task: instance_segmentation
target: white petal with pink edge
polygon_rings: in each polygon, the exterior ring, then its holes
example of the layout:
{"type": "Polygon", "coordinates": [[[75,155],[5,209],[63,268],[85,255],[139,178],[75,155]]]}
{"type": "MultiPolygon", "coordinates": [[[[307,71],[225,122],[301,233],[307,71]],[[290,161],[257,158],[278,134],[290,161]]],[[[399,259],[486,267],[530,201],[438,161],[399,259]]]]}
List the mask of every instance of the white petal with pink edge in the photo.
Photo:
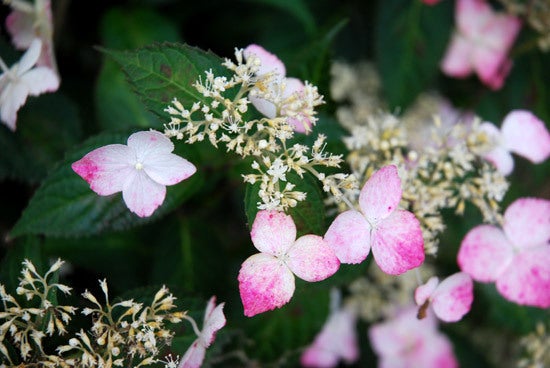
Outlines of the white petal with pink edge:
{"type": "Polygon", "coordinates": [[[422,306],[432,295],[435,290],[439,284],[439,279],[434,276],[429,279],[426,283],[416,288],[414,295],[415,301],[418,306],[422,306]]]}
{"type": "Polygon", "coordinates": [[[398,275],[417,267],[423,263],[425,257],[424,250],[424,243],[420,223],[413,213],[407,211],[397,210],[389,217],[380,223],[377,229],[373,231],[372,240],[372,250],[375,260],[378,265],[385,273],[393,275],[398,275]]]}
{"type": "Polygon", "coordinates": [[[359,203],[361,210],[371,225],[374,225],[383,219],[388,217],[398,206],[402,196],[401,181],[395,165],[388,165],[373,173],[360,192],[359,203]]]}
{"type": "Polygon", "coordinates": [[[294,243],[296,239],[296,227],[291,216],[284,213],[272,210],[261,210],[256,215],[251,231],[251,238],[254,245],[259,251],[270,254],[274,256],[281,256],[287,253],[287,252],[294,243]]]}
{"type": "Polygon", "coordinates": [[[143,169],[150,178],[156,182],[163,185],[173,185],[179,183],[179,182],[188,178],[196,172],[196,167],[188,161],[177,155],[170,153],[152,153],[147,156],[143,162],[143,169]]]}
{"type": "Polygon", "coordinates": [[[351,210],[342,213],[337,216],[325,234],[324,238],[327,243],[333,250],[335,254],[341,263],[352,264],[361,263],[368,255],[370,251],[370,234],[371,228],[368,222],[360,212],[351,210]]]}
{"type": "Polygon", "coordinates": [[[509,205],[505,212],[503,230],[510,241],[516,249],[533,247],[550,244],[550,200],[538,198],[519,198],[509,205]]]}
{"type": "Polygon", "coordinates": [[[507,299],[521,305],[533,306],[541,308],[550,308],[550,245],[547,244],[540,247],[527,249],[520,252],[514,257],[513,264],[506,268],[497,280],[496,283],[497,290],[507,299]]]}
{"type": "Polygon", "coordinates": [[[444,279],[431,296],[431,303],[436,316],[443,321],[448,322],[455,322],[460,320],[463,316],[469,312],[473,301],[473,282],[470,276],[462,271],[444,279]]]}
{"type": "Polygon", "coordinates": [[[462,241],[457,257],[457,261],[460,269],[468,274],[475,280],[481,282],[492,282],[496,280],[507,267],[511,264],[514,254],[513,247],[501,229],[491,225],[481,225],[470,230],[462,241]]]}
{"type": "Polygon", "coordinates": [[[492,150],[487,153],[483,154],[483,158],[492,164],[502,175],[506,176],[511,174],[514,168],[514,160],[512,156],[509,151],[501,146],[497,146],[492,150]]]}
{"type": "Polygon", "coordinates": [[[205,347],[201,346],[197,339],[188,349],[182,358],[177,368],[197,368],[201,367],[205,356],[205,347]]]}
{"type": "Polygon", "coordinates": [[[123,200],[129,209],[140,217],[148,217],[163,203],[166,193],[166,187],[163,185],[156,182],[149,178],[143,170],[135,170],[132,178],[125,182],[122,192],[123,200]]]}
{"type": "Polygon", "coordinates": [[[331,276],[339,269],[340,263],[334,252],[323,239],[322,237],[315,235],[304,235],[298,239],[289,250],[285,258],[286,263],[292,272],[298,277],[306,281],[313,282],[323,280],[331,276]]]}
{"type": "Polygon", "coordinates": [[[204,347],[209,347],[214,340],[216,332],[226,325],[226,319],[223,310],[225,303],[222,303],[217,306],[215,306],[216,299],[214,295],[209,301],[206,308],[203,326],[200,337],[201,343],[204,347]]]}
{"type": "Polygon", "coordinates": [[[526,158],[534,163],[540,163],[546,160],[550,155],[550,134],[544,123],[529,111],[521,110],[516,110],[509,113],[504,120],[501,128],[504,145],[511,151],[521,156],[526,158]]]}
{"type": "Polygon", "coordinates": [[[260,253],[248,258],[242,265],[238,276],[240,296],[244,307],[244,312],[245,316],[251,317],[257,314],[278,308],[289,302],[295,290],[295,283],[294,276],[288,267],[280,260],[268,254],[260,253]]]}
{"type": "Polygon", "coordinates": [[[279,77],[283,78],[286,74],[286,69],[283,62],[275,55],[269,52],[262,47],[255,44],[251,44],[244,49],[243,53],[246,59],[253,55],[260,59],[261,65],[257,74],[259,76],[267,74],[272,72],[277,73],[279,77]]]}

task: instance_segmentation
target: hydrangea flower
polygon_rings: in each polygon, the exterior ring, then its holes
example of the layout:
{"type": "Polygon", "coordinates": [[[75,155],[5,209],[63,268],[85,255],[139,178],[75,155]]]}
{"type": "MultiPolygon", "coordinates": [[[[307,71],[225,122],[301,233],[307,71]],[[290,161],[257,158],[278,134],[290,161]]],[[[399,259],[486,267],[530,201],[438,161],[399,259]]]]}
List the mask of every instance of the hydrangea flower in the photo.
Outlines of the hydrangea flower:
{"type": "Polygon", "coordinates": [[[464,78],[475,72],[484,84],[494,90],[501,88],[512,64],[507,55],[521,27],[520,19],[507,14],[494,12],[485,0],[457,0],[455,12],[456,29],[441,64],[442,71],[447,75],[458,78],[464,78]]]}
{"type": "Polygon", "coordinates": [[[416,308],[410,307],[400,312],[393,319],[370,326],[368,333],[372,348],[379,357],[378,368],[453,368],[458,367],[458,363],[454,355],[452,346],[447,337],[437,330],[437,322],[432,314],[428,314],[427,318],[421,319],[416,318],[416,308]]]}
{"type": "Polygon", "coordinates": [[[473,299],[473,282],[470,276],[463,272],[459,272],[448,277],[440,283],[437,277],[430,278],[427,283],[418,287],[415,291],[415,300],[420,309],[418,315],[422,319],[425,315],[430,304],[436,316],[443,321],[448,322],[455,322],[460,320],[470,310],[473,299]]]}
{"type": "Polygon", "coordinates": [[[467,273],[475,280],[481,282],[496,282],[496,288],[505,298],[519,304],[546,308],[550,307],[550,200],[535,198],[520,198],[513,202],[505,211],[502,229],[492,225],[479,225],[468,232],[462,242],[458,254],[458,263],[463,272],[467,273]]]}
{"type": "Polygon", "coordinates": [[[397,210],[402,194],[401,182],[395,165],[390,165],[382,168],[372,175],[361,190],[359,198],[359,206],[362,211],[349,210],[338,215],[325,234],[325,239],[342,263],[361,263],[368,255],[371,248],[376,262],[385,273],[396,275],[401,274],[424,263],[424,256],[423,239],[420,224],[412,212],[401,210],[397,210]]]}
{"type": "Polygon", "coordinates": [[[59,86],[59,80],[51,69],[43,66],[35,66],[41,52],[42,42],[38,39],[34,39],[31,43],[29,48],[22,57],[21,60],[9,69],[0,58],[0,66],[3,72],[0,76],[0,118],[11,130],[15,130],[18,110],[25,103],[28,96],[37,96],[43,93],[56,91],[59,86]]]}
{"type": "Polygon", "coordinates": [[[305,367],[328,368],[337,367],[341,359],[347,364],[351,364],[357,361],[359,357],[359,350],[356,329],[356,314],[349,308],[341,308],[332,312],[321,331],[315,338],[313,344],[306,349],[301,357],[301,364],[305,367]]]}
{"type": "Polygon", "coordinates": [[[260,65],[259,69],[256,73],[257,78],[270,75],[268,84],[260,87],[261,95],[267,98],[257,97],[252,93],[249,97],[250,101],[259,112],[269,118],[274,118],[277,116],[287,116],[289,124],[293,127],[294,131],[301,133],[306,133],[310,131],[312,124],[308,112],[296,112],[293,105],[298,100],[304,100],[305,84],[297,78],[286,78],[286,69],[283,62],[275,55],[269,52],[259,45],[252,44],[245,48],[243,54],[248,60],[252,55],[260,60],[260,65]]]}
{"type": "Polygon", "coordinates": [[[197,368],[202,365],[205,355],[206,350],[214,341],[217,331],[226,325],[226,319],[223,312],[224,303],[215,306],[216,297],[214,295],[209,301],[206,307],[202,331],[198,331],[196,325],[192,325],[198,337],[197,338],[188,349],[182,358],[177,368],[197,368]]]}
{"type": "Polygon", "coordinates": [[[240,294],[244,309],[244,314],[250,317],[260,313],[278,308],[290,301],[295,289],[295,275],[308,282],[321,281],[332,275],[338,270],[340,263],[332,250],[320,236],[308,234],[296,239],[297,231],[292,217],[281,212],[269,210],[263,210],[258,212],[254,221],[251,232],[252,243],[261,253],[254,254],[243,262],[238,277],[240,294]]]}
{"type": "Polygon", "coordinates": [[[508,113],[503,122],[500,131],[494,124],[486,122],[480,125],[480,129],[488,135],[490,140],[494,142],[495,148],[482,156],[493,164],[503,175],[508,175],[513,171],[514,165],[514,161],[511,153],[514,153],[527,159],[534,163],[540,163],[546,160],[550,155],[550,135],[544,123],[529,111],[523,110],[515,110],[508,113]]]}
{"type": "Polygon", "coordinates": [[[72,164],[72,169],[90,184],[91,189],[98,194],[104,196],[111,195],[121,191],[125,203],[129,209],[140,217],[150,216],[163,202],[166,194],[166,186],[176,184],[186,179],[195,173],[196,167],[186,160],[172,153],[174,146],[170,139],[157,131],[143,131],[132,134],[128,139],[127,145],[113,144],[98,148],[87,154],[80,160],[72,164]]]}

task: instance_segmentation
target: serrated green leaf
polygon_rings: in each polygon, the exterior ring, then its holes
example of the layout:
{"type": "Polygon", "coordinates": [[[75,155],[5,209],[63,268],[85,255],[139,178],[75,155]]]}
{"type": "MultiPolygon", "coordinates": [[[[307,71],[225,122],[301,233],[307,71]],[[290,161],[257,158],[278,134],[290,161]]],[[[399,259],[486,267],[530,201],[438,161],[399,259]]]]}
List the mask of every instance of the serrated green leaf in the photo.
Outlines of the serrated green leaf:
{"type": "Polygon", "coordinates": [[[207,52],[200,49],[183,44],[165,43],[161,44],[155,44],[133,51],[124,52],[109,50],[102,50],[105,52],[120,64],[134,90],[140,97],[148,109],[161,118],[162,125],[170,120],[170,116],[164,110],[175,97],[185,106],[189,107],[196,102],[206,100],[203,96],[197,92],[193,85],[199,78],[204,78],[205,71],[211,70],[217,76],[229,76],[228,70],[221,65],[222,59],[211,52],[207,52]]]}
{"type": "MultiPolygon", "coordinates": [[[[33,196],[28,206],[24,211],[22,216],[13,228],[11,235],[15,237],[27,234],[42,234],[50,236],[80,236],[96,234],[109,230],[121,230],[150,222],[164,215],[177,207],[200,187],[203,178],[200,172],[183,182],[167,188],[166,200],[149,218],[139,218],[128,210],[123,202],[120,193],[106,197],[99,196],[90,189],[88,184],[71,169],[71,164],[81,158],[86,154],[94,149],[108,144],[119,143],[125,144],[129,134],[113,133],[104,133],[90,139],[73,151],[53,170],[33,196]]],[[[174,153],[186,158],[194,162],[196,152],[193,146],[178,144],[174,153]]]]}

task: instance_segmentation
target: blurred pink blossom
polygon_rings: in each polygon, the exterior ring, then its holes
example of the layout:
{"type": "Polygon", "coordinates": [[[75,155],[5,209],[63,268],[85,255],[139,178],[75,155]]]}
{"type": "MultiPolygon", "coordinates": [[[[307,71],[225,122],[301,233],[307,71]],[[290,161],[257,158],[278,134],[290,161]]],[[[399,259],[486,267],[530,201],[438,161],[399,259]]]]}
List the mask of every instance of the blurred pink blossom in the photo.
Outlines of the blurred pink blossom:
{"type": "Polygon", "coordinates": [[[479,282],[496,282],[496,288],[505,298],[518,304],[546,308],[550,307],[550,200],[535,198],[520,198],[513,202],[505,211],[502,229],[492,225],[479,225],[468,232],[462,242],[458,254],[458,263],[463,272],[467,273],[475,280],[479,282]]]}
{"type": "Polygon", "coordinates": [[[501,88],[507,75],[511,68],[512,62],[508,57],[508,52],[515,40],[521,27],[521,21],[514,16],[495,12],[485,0],[457,0],[455,11],[456,29],[441,64],[441,68],[445,74],[458,78],[464,78],[475,72],[484,84],[495,91],[501,88]]]}

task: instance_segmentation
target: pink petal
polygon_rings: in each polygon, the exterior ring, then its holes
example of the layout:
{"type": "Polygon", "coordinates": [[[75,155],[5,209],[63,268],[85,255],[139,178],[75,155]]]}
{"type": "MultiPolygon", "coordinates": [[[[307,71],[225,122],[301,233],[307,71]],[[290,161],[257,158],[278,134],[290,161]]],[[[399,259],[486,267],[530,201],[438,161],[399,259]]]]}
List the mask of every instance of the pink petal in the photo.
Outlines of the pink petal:
{"type": "Polygon", "coordinates": [[[481,40],[480,44],[488,49],[500,52],[504,55],[507,54],[514,42],[521,28],[521,22],[517,17],[503,13],[493,13],[487,20],[478,35],[481,40]]]}
{"type": "Polygon", "coordinates": [[[475,47],[472,56],[472,63],[475,70],[481,81],[487,86],[494,90],[500,89],[503,85],[504,81],[512,66],[512,61],[506,58],[506,53],[499,50],[493,50],[488,48],[484,45],[479,45],[475,47]]]}
{"type": "Polygon", "coordinates": [[[539,247],[527,249],[517,253],[509,267],[500,275],[496,282],[497,290],[507,299],[521,305],[535,306],[541,308],[550,308],[550,245],[545,244],[539,247]]]}
{"type": "Polygon", "coordinates": [[[295,289],[295,283],[294,276],[288,267],[280,260],[268,254],[260,253],[248,258],[242,265],[238,276],[240,296],[244,307],[244,314],[249,317],[280,307],[287,303],[291,298],[295,289]]]}
{"type": "Polygon", "coordinates": [[[296,239],[296,227],[291,216],[282,212],[263,210],[258,212],[254,221],[251,232],[252,241],[255,247],[261,252],[267,253],[277,257],[284,256],[294,243],[296,239]]]}
{"type": "Polygon", "coordinates": [[[513,247],[501,229],[491,225],[481,225],[470,230],[462,241],[457,257],[458,264],[463,272],[467,273],[475,280],[481,282],[491,282],[496,280],[511,263],[513,258],[513,247]]]}
{"type": "Polygon", "coordinates": [[[550,155],[550,134],[544,123],[529,111],[521,110],[516,110],[509,113],[505,118],[501,128],[504,144],[509,150],[528,159],[534,163],[540,163],[546,160],[550,155]]]}
{"type": "Polygon", "coordinates": [[[550,200],[535,198],[519,198],[509,205],[504,214],[504,223],[503,228],[506,235],[515,248],[526,248],[550,244],[550,200]]]}
{"type": "Polygon", "coordinates": [[[372,251],[376,262],[385,273],[393,275],[399,275],[422,264],[424,260],[424,243],[420,223],[413,213],[407,211],[397,210],[389,217],[380,223],[378,227],[374,232],[372,239],[372,251]]]}
{"type": "Polygon", "coordinates": [[[205,348],[200,344],[198,338],[188,349],[180,361],[178,368],[197,368],[201,367],[205,356],[205,348]]]}
{"type": "Polygon", "coordinates": [[[360,212],[350,210],[342,213],[336,217],[324,236],[326,243],[330,246],[341,263],[353,263],[351,264],[361,263],[368,255],[370,251],[370,234],[371,228],[369,224],[360,212]]]}
{"type": "MultiPolygon", "coordinates": [[[[311,131],[311,122],[303,113],[298,117],[292,117],[288,119],[289,124],[292,126],[295,132],[304,133],[311,131]]],[[[295,93],[299,95],[301,94],[305,87],[302,81],[296,78],[285,78],[286,87],[283,94],[283,98],[287,98],[295,93]]],[[[286,116],[286,111],[282,110],[284,111],[281,112],[283,116],[286,116]]]]}
{"type": "Polygon", "coordinates": [[[143,163],[143,169],[150,178],[156,182],[163,185],[174,185],[188,178],[196,172],[196,168],[192,163],[177,155],[170,153],[158,153],[160,154],[150,153],[145,159],[143,163]]]}
{"type": "Polygon", "coordinates": [[[416,288],[414,296],[416,304],[421,307],[432,295],[435,290],[439,284],[439,279],[434,276],[429,279],[427,283],[416,288]]]}
{"type": "Polygon", "coordinates": [[[122,190],[125,184],[128,180],[132,180],[134,175],[136,175],[136,171],[131,161],[132,151],[127,146],[119,144],[112,144],[94,150],[86,155],[80,160],[73,163],[71,168],[79,175],[90,184],[91,189],[98,194],[104,196],[113,194],[122,190]]]}
{"type": "Polygon", "coordinates": [[[255,44],[251,44],[245,48],[243,53],[245,57],[249,59],[250,55],[254,55],[261,60],[261,65],[257,74],[259,76],[265,75],[265,74],[273,72],[277,73],[280,77],[284,77],[286,74],[286,70],[283,62],[275,55],[269,52],[262,47],[255,44]]]}
{"type": "Polygon", "coordinates": [[[360,192],[359,203],[361,210],[371,225],[374,225],[383,219],[387,218],[391,213],[395,211],[398,206],[402,196],[401,181],[395,165],[388,165],[375,172],[368,180],[360,192]]]}
{"type": "Polygon", "coordinates": [[[19,49],[24,49],[28,48],[32,41],[35,37],[34,26],[34,17],[25,12],[14,10],[6,17],[6,27],[12,38],[13,44],[19,49]]]}
{"type": "Polygon", "coordinates": [[[452,345],[447,337],[440,333],[433,333],[420,343],[417,348],[409,355],[406,367],[431,368],[459,368],[458,362],[454,354],[452,345]]]}
{"type": "Polygon", "coordinates": [[[12,83],[8,82],[0,96],[0,118],[13,132],[16,127],[17,113],[20,108],[26,101],[29,92],[27,85],[16,82],[12,83]]]}
{"type": "Polygon", "coordinates": [[[312,345],[305,350],[301,356],[300,362],[303,367],[320,368],[330,368],[337,367],[340,359],[336,353],[330,349],[328,350],[321,346],[316,345],[312,345]]]}
{"type": "Polygon", "coordinates": [[[481,32],[491,18],[494,17],[494,13],[488,3],[483,0],[459,0],[456,2],[455,15],[457,26],[461,33],[470,38],[481,37],[481,32]]]}
{"type": "Polygon", "coordinates": [[[324,241],[322,237],[315,235],[304,235],[298,239],[288,251],[287,256],[285,257],[287,265],[296,276],[306,281],[313,282],[323,280],[331,276],[339,269],[340,263],[331,247],[324,241]]]}
{"type": "Polygon", "coordinates": [[[217,306],[215,306],[216,299],[214,295],[209,301],[206,308],[203,326],[201,333],[200,339],[201,343],[205,348],[209,347],[214,340],[216,332],[226,325],[226,319],[223,310],[225,303],[222,303],[217,306]]]}
{"type": "Polygon", "coordinates": [[[27,87],[30,95],[36,96],[46,92],[52,92],[56,91],[59,87],[60,81],[57,75],[50,68],[44,67],[37,67],[30,70],[20,77],[20,83],[24,83],[27,87]]]}
{"type": "Polygon", "coordinates": [[[152,155],[167,154],[173,152],[174,146],[170,139],[163,134],[157,131],[149,130],[151,131],[141,131],[131,134],[127,141],[128,146],[133,149],[138,160],[145,164],[148,156],[152,155]]]}
{"type": "Polygon", "coordinates": [[[496,148],[487,153],[483,155],[483,158],[492,164],[502,175],[506,176],[512,173],[514,166],[514,161],[512,156],[509,151],[504,148],[500,147],[496,147],[496,148]]]}
{"type": "Polygon", "coordinates": [[[31,43],[27,51],[23,55],[18,65],[17,76],[21,76],[33,67],[36,63],[41,53],[42,47],[42,41],[36,37],[31,43]]]}
{"type": "Polygon", "coordinates": [[[462,271],[449,277],[442,281],[433,294],[431,303],[435,313],[438,318],[446,322],[455,322],[460,320],[465,314],[469,312],[473,301],[473,282],[470,276],[462,271]]]}
{"type": "Polygon", "coordinates": [[[129,209],[140,217],[148,217],[163,203],[166,193],[166,186],[157,183],[151,179],[141,170],[134,170],[135,173],[132,179],[125,182],[122,192],[124,201],[129,209]]]}
{"type": "Polygon", "coordinates": [[[459,78],[463,78],[471,74],[472,68],[471,56],[473,52],[473,46],[470,41],[458,33],[455,33],[452,38],[451,42],[441,62],[441,69],[443,73],[449,76],[459,78]]]}

